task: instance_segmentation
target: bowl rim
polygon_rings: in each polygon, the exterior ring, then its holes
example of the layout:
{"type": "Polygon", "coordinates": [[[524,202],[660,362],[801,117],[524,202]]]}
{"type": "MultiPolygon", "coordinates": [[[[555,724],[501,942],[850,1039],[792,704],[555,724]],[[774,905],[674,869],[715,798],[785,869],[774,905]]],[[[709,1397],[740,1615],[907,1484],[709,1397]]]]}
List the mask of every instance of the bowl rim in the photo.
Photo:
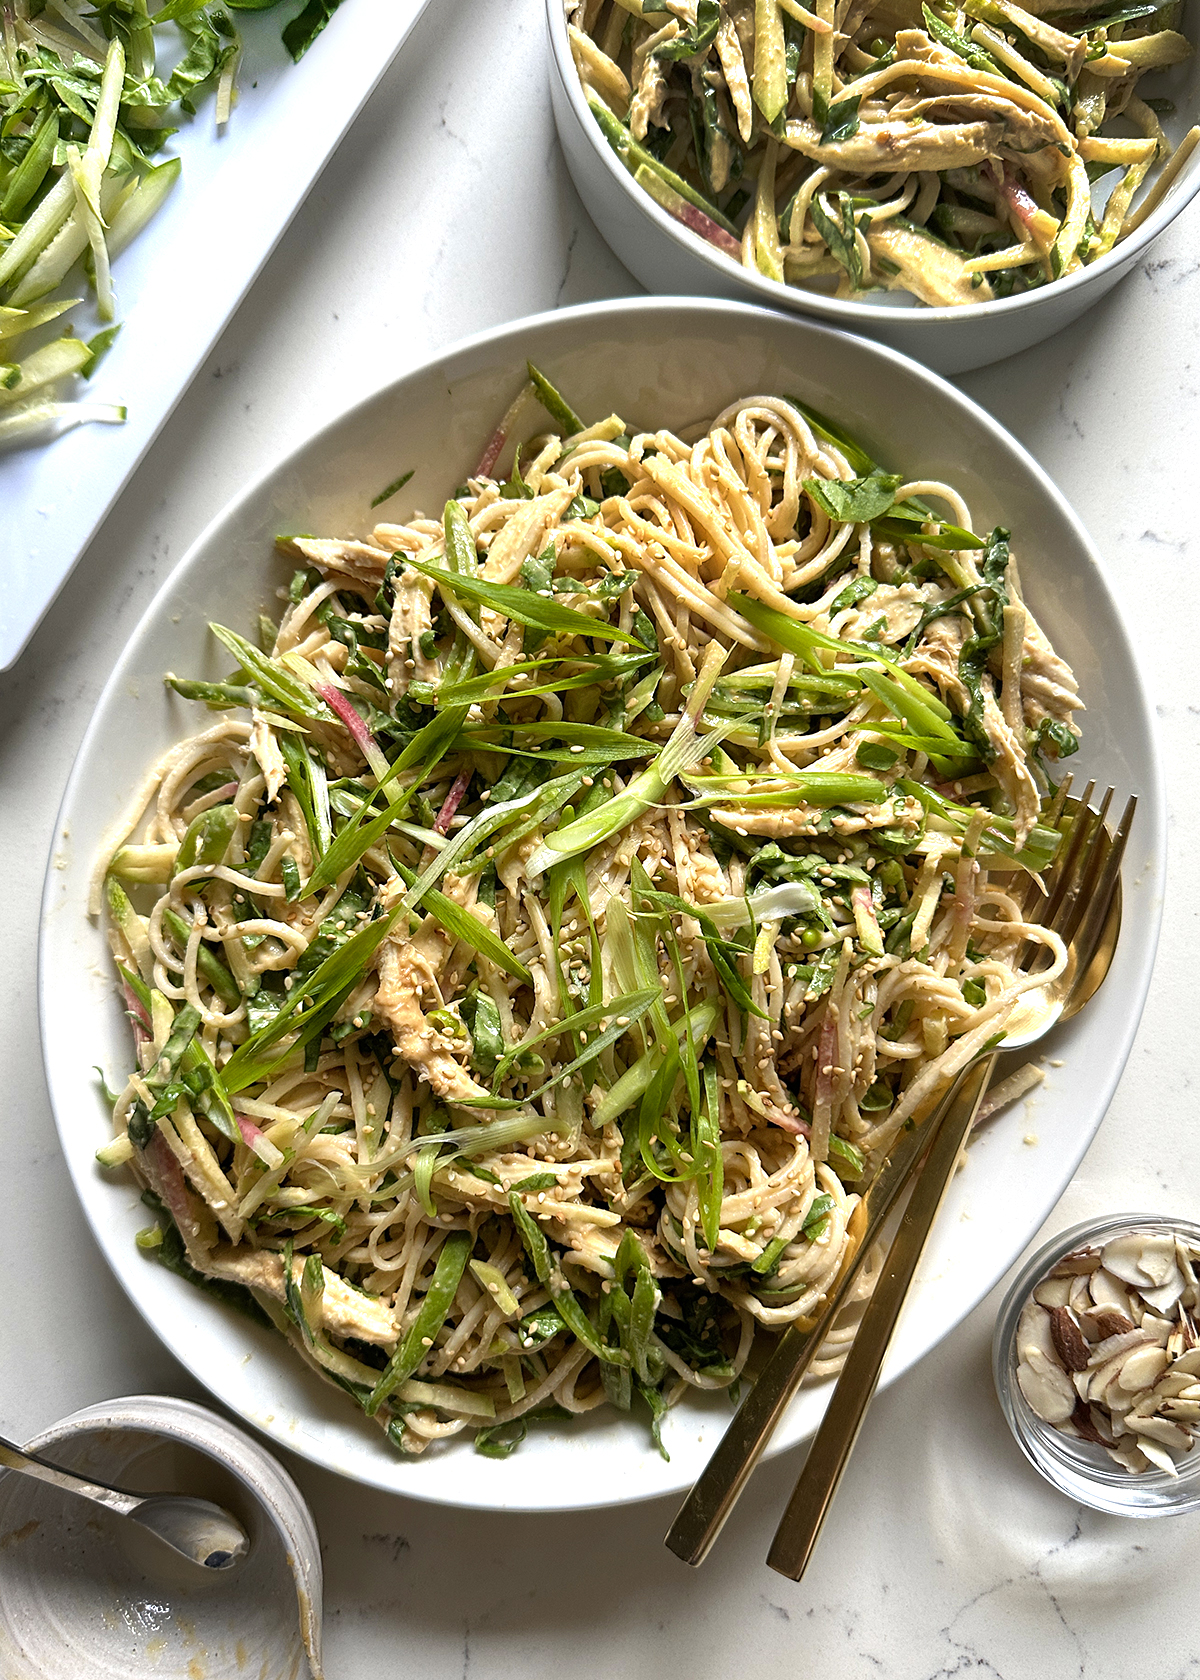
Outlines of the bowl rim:
{"type": "Polygon", "coordinates": [[[683,252],[714,267],[731,284],[738,284],[760,297],[763,304],[815,314],[833,326],[862,332],[885,325],[917,328],[920,324],[965,323],[1008,319],[1091,286],[1116,268],[1126,271],[1154,239],[1200,194],[1200,146],[1196,149],[1165,196],[1136,231],[1094,263],[1046,287],[1004,299],[953,306],[871,304],[829,296],[776,281],[744,267],[680,224],[638,187],[602,135],[586,101],[570,48],[563,0],[545,0],[552,63],[576,119],[608,173],[647,220],[683,252]],[[780,306],[780,295],[794,301],[780,306]]]}
{"type": "MultiPolygon", "coordinates": [[[[1146,839],[1147,866],[1160,881],[1165,868],[1167,843],[1165,787],[1154,714],[1143,672],[1141,652],[1125,629],[1096,546],[1071,504],[1034,457],[988,411],[944,377],[890,347],[790,311],[766,309],[750,301],[700,296],[651,295],[598,301],[543,312],[490,326],[440,349],[380,381],[301,440],[293,442],[215,513],[159,584],[121,649],[96,702],[66,783],[50,841],[40,913],[37,988],[43,1063],[56,1131],[77,1198],[100,1249],[127,1297],[154,1334],[207,1387],[209,1374],[169,1337],[128,1271],[115,1259],[113,1234],[95,1201],[93,1151],[80,1152],[70,1131],[66,1079],[54,1062],[53,934],[55,901],[62,878],[55,866],[55,850],[118,689],[129,679],[142,637],[160,616],[164,601],[229,519],[238,517],[291,460],[333,434],[393,389],[436,372],[443,379],[455,364],[483,350],[510,349],[517,364],[525,361],[524,343],[546,325],[583,333],[628,321],[630,314],[664,318],[711,317],[746,327],[765,320],[796,335],[816,337],[894,367],[936,394],[939,401],[966,414],[997,446],[1011,452],[1070,529],[1091,564],[1094,589],[1105,598],[1123,633],[1129,660],[1130,686],[1149,735],[1150,751],[1144,767],[1142,810],[1151,827],[1146,839]]],[[[468,1498],[429,1488],[415,1479],[400,1489],[393,1480],[342,1466],[322,1450],[320,1440],[289,1429],[272,1417],[253,1415],[220,1396],[242,1419],[278,1445],[360,1483],[435,1504],[466,1508],[533,1512],[590,1509],[672,1494],[687,1487],[686,1479],[632,1494],[624,1490],[549,1503],[526,1503],[516,1488],[502,1501],[474,1491],[468,1498]]],[[[1074,1140],[1058,1171],[1054,1200],[1061,1194],[1096,1132],[1125,1067],[1149,989],[1163,912],[1161,890],[1145,908],[1141,946],[1132,952],[1124,1025],[1097,1092],[1095,1122],[1074,1140]]],[[[882,1386],[895,1380],[941,1341],[1005,1274],[1003,1264],[934,1338],[913,1349],[896,1350],[883,1371],[882,1386]]],[[[771,1458],[807,1438],[780,1427],[766,1451],[771,1458]]]]}

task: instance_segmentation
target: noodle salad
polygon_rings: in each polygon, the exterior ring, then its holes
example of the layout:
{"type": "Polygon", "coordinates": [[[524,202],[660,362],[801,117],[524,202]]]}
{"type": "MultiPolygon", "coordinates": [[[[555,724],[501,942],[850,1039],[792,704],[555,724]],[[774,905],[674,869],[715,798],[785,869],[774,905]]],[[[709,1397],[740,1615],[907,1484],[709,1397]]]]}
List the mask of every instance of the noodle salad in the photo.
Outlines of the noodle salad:
{"type": "MultiPolygon", "coordinates": [[[[1023,922],[1014,883],[1048,864],[1059,836],[1038,823],[1048,762],[1075,750],[1076,683],[1028,611],[1006,531],[980,537],[954,488],[886,472],[841,430],[794,398],[753,394],[685,434],[631,431],[617,415],[587,425],[532,366],[528,382],[441,518],[378,524],[369,540],[287,536],[277,543],[295,574],[253,639],[212,624],[237,669],[226,681],[166,680],[216,716],[154,764],[97,866],[93,907],[103,908],[138,1051],[100,1162],[132,1167],[156,1216],[138,1245],[268,1321],[410,1454],[470,1427],[480,1452],[504,1457],[535,1419],[611,1406],[647,1411],[657,1443],[664,1411],[688,1389],[737,1389],[758,1331],[811,1322],[860,1236],[859,1192],[896,1137],[1002,1029],[1029,978],[1015,969],[1027,937],[1066,960],[1056,936],[1023,922]]],[[[853,1313],[834,1330],[816,1370],[833,1370],[853,1333],[853,1313]]]]}
{"type": "Polygon", "coordinates": [[[986,302],[1054,282],[1109,254],[1157,205],[1200,140],[1196,127],[1173,149],[1159,121],[1173,103],[1142,92],[1142,76],[1181,64],[1194,52],[1182,29],[1182,4],[1099,0],[810,0],[565,0],[572,56],[592,115],[640,187],[679,222],[745,267],[772,280],[852,297],[884,287],[938,308],[986,302]],[[1137,209],[1132,200],[1154,170],[1159,176],[1137,209]],[[1109,183],[1093,208],[1092,186],[1109,183]]]}

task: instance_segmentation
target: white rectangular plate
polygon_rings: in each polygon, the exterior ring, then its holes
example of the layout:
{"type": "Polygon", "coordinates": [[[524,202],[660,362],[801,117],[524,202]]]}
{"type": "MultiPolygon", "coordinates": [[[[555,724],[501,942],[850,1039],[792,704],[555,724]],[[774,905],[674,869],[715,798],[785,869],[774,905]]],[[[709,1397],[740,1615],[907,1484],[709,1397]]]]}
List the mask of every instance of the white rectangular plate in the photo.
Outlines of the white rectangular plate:
{"type": "MultiPolygon", "coordinates": [[[[125,425],[85,425],[47,445],[0,454],[0,671],[14,663],[85,547],[191,380],[322,169],[395,56],[428,0],[346,0],[298,66],[292,63],[280,40],[280,30],[296,7],[235,14],[244,42],[240,101],[222,134],[216,130],[211,96],[190,122],[186,118],[163,158],[177,150],[183,162],[182,177],[155,220],[113,266],[123,330],[86,392],[88,399],[127,405],[125,425]]],[[[65,317],[83,337],[98,327],[89,304],[65,317]]]]}

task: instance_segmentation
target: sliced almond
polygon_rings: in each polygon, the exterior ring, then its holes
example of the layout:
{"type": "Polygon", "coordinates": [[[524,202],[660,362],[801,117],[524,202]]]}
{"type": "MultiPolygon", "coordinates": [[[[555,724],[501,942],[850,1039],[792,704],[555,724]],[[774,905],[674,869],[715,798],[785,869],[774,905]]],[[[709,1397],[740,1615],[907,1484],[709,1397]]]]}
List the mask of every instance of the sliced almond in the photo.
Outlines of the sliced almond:
{"type": "Polygon", "coordinates": [[[1163,1286],[1180,1274],[1176,1263],[1174,1238],[1170,1234],[1149,1232],[1133,1232],[1116,1237],[1102,1248],[1103,1267],[1116,1278],[1139,1289],[1163,1286]]]}
{"type": "Polygon", "coordinates": [[[1018,1360],[1026,1360],[1031,1349],[1035,1349],[1049,1357],[1053,1357],[1054,1349],[1050,1326],[1050,1317],[1048,1311],[1040,1305],[1030,1302],[1024,1308],[1019,1318],[1016,1335],[1016,1349],[1018,1360]]]}
{"type": "Polygon", "coordinates": [[[1168,1357],[1164,1348],[1151,1344],[1133,1350],[1122,1363],[1117,1379],[1120,1387],[1131,1393],[1151,1389],[1166,1368],[1168,1357]]]}
{"type": "Polygon", "coordinates": [[[1136,1443],[1128,1442],[1109,1449],[1110,1456],[1132,1473],[1143,1473],[1149,1466],[1149,1461],[1136,1443]]]}
{"type": "Polygon", "coordinates": [[[1066,1307],[1070,1293],[1073,1279],[1067,1276],[1059,1277],[1051,1276],[1037,1285],[1033,1292],[1033,1300],[1047,1309],[1062,1308],[1066,1307]]]}
{"type": "Polygon", "coordinates": [[[1100,1365],[1090,1368],[1091,1372],[1088,1390],[1088,1399],[1093,1402],[1103,1400],[1111,1406],[1122,1405],[1123,1410],[1133,1403],[1133,1397],[1128,1395],[1128,1391],[1120,1393],[1117,1378],[1128,1355],[1127,1351],[1120,1351],[1100,1365]],[[1110,1398],[1106,1393],[1111,1385],[1117,1387],[1119,1391],[1110,1398]]]}
{"type": "Polygon", "coordinates": [[[1174,1477],[1178,1477],[1178,1469],[1169,1451],[1150,1440],[1142,1440],[1141,1449],[1145,1457],[1168,1475],[1174,1477]]]}
{"type": "Polygon", "coordinates": [[[1168,1396],[1161,1404],[1161,1410],[1163,1415],[1181,1423],[1200,1419],[1200,1401],[1168,1396]]]}
{"type": "Polygon", "coordinates": [[[1175,1424],[1163,1417],[1140,1418],[1130,1417],[1127,1421],[1129,1428],[1140,1437],[1147,1437],[1180,1452],[1188,1451],[1191,1446],[1191,1437],[1175,1424]]]}
{"type": "Polygon", "coordinates": [[[1094,1307],[1089,1311],[1081,1312],[1079,1319],[1081,1331],[1091,1341],[1098,1342],[1113,1336],[1127,1332],[1135,1328],[1132,1320],[1119,1310],[1111,1307],[1094,1307]]]}
{"type": "Polygon", "coordinates": [[[1065,1306],[1054,1306],[1049,1309],[1050,1333],[1055,1351],[1065,1369],[1072,1372],[1085,1370],[1089,1364],[1089,1349],[1075,1321],[1065,1306]]]}
{"type": "Polygon", "coordinates": [[[1071,1283],[1068,1298],[1068,1305],[1077,1315],[1089,1309],[1094,1305],[1090,1291],[1090,1275],[1077,1275],[1071,1283]]]}
{"type": "Polygon", "coordinates": [[[1076,1404],[1069,1420],[1080,1437],[1100,1446],[1110,1444],[1099,1432],[1093,1419],[1093,1415],[1098,1408],[1090,1408],[1080,1399],[1076,1404]]]}
{"type": "Polygon", "coordinates": [[[1051,1424],[1061,1424],[1071,1417],[1077,1402],[1075,1390],[1066,1374],[1048,1360],[1042,1358],[1036,1364],[1024,1361],[1017,1366],[1017,1380],[1021,1391],[1033,1412],[1044,1421],[1051,1424]]]}
{"type": "Polygon", "coordinates": [[[1156,1383],[1152,1392],[1156,1398],[1169,1399],[1181,1396],[1191,1398],[1189,1390],[1196,1388],[1196,1397],[1200,1397],[1200,1386],[1194,1384],[1189,1374],[1177,1372],[1169,1369],[1156,1383]]]}
{"type": "Polygon", "coordinates": [[[1168,1313],[1179,1303],[1184,1291],[1184,1279],[1178,1269],[1173,1269],[1173,1275],[1164,1285],[1150,1289],[1143,1289],[1141,1293],[1143,1301],[1157,1314],[1168,1313]]]}
{"type": "Polygon", "coordinates": [[[1174,1329],[1173,1321],[1150,1312],[1143,1314],[1139,1328],[1146,1334],[1154,1339],[1161,1347],[1166,1348],[1174,1329]]]}
{"type": "Polygon", "coordinates": [[[1094,1304],[1099,1307],[1111,1307],[1119,1311],[1132,1322],[1134,1315],[1129,1295],[1123,1284],[1116,1279],[1106,1268],[1101,1267],[1088,1278],[1089,1293],[1094,1304]]]}
{"type": "Polygon", "coordinates": [[[1092,1406],[1088,1408],[1090,1420],[1094,1429],[1101,1439],[1102,1445],[1112,1445],[1118,1434],[1124,1430],[1123,1420],[1111,1418],[1101,1407],[1092,1406]]]}
{"type": "Polygon", "coordinates": [[[1053,1277],[1076,1275],[1085,1275],[1096,1270],[1101,1264],[1101,1251],[1097,1248],[1087,1247],[1070,1253],[1058,1261],[1049,1275],[1053,1277]]]}
{"type": "Polygon", "coordinates": [[[1115,1356],[1130,1351],[1134,1348],[1147,1345],[1148,1340],[1138,1328],[1111,1336],[1090,1350],[1090,1364],[1094,1370],[1115,1356]]]}

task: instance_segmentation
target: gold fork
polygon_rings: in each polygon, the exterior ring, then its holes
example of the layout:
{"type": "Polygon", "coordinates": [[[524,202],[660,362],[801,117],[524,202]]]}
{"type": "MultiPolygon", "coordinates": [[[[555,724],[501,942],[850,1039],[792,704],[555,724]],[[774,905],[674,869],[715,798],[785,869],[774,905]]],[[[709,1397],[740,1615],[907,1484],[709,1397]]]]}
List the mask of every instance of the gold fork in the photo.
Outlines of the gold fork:
{"type": "MultiPolygon", "coordinates": [[[[794,1580],[800,1579],[810,1559],[875,1390],[884,1357],[932,1227],[991,1078],[998,1053],[994,1051],[974,1066],[944,1106],[925,1163],[915,1177],[913,1192],[818,1432],[768,1553],[768,1565],[794,1580]]],[[[1121,862],[1137,803],[1132,797],[1110,841],[1103,821],[1114,793],[1110,787],[1096,813],[1089,808],[1090,786],[1074,815],[1071,836],[1044,915],[1044,923],[1058,933],[1068,947],[1069,959],[1051,1007],[1026,1026],[1006,1029],[1005,1047],[1034,1042],[1057,1020],[1080,1009],[1108,973],[1119,932],[1121,862]]]]}
{"type": "MultiPolygon", "coordinates": [[[[816,1323],[805,1329],[794,1325],[784,1333],[670,1528],[665,1544],[686,1562],[697,1566],[708,1553],[836,1317],[849,1298],[869,1254],[956,1096],[953,1090],[936,1112],[917,1113],[913,1130],[902,1132],[861,1198],[849,1225],[850,1245],[838,1279],[816,1323]]],[[[1059,931],[1069,948],[1069,967],[1050,998],[1037,991],[1042,1006],[1035,1016],[1031,1038],[1039,1037],[1058,1019],[1073,1015],[1098,987],[1110,964],[1120,922],[1119,866],[1136,802],[1131,800],[1117,834],[1110,841],[1103,821],[1113,794],[1111,788],[1097,813],[1089,807],[1095,783],[1089,783],[1081,801],[1068,800],[1071,778],[1066,777],[1043,821],[1060,828],[1069,805],[1071,824],[1060,863],[1055,866],[1038,917],[1059,931]]],[[[973,1096],[972,1120],[995,1065],[994,1054],[965,1075],[973,1096]]]]}

